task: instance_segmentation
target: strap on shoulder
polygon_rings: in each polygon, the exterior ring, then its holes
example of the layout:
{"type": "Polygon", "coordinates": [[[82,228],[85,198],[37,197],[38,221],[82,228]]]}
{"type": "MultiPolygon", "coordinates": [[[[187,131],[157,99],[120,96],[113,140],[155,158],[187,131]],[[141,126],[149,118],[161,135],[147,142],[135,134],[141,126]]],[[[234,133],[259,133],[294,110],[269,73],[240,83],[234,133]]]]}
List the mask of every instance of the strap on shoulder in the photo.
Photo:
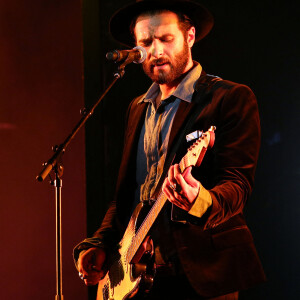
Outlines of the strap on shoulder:
{"type": "Polygon", "coordinates": [[[212,89],[215,85],[218,82],[222,81],[222,78],[218,76],[207,74],[200,76],[200,77],[196,84],[195,89],[196,90],[201,93],[201,97],[203,97],[203,95],[207,94],[212,91],[213,91],[212,89]]]}

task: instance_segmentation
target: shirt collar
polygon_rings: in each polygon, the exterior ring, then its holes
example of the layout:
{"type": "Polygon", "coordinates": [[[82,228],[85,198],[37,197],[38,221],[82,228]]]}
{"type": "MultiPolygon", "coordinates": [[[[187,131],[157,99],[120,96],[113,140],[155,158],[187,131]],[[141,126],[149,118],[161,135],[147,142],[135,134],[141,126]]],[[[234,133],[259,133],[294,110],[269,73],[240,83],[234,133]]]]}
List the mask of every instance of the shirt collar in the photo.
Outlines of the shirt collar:
{"type": "MultiPolygon", "coordinates": [[[[194,61],[194,66],[186,75],[179,84],[175,90],[170,96],[174,96],[174,97],[187,102],[191,102],[192,98],[195,88],[195,84],[197,80],[200,76],[202,71],[202,67],[198,62],[194,61]]],[[[145,102],[150,102],[154,103],[157,96],[160,91],[159,84],[155,83],[153,83],[145,94],[138,102],[138,103],[145,102]]]]}

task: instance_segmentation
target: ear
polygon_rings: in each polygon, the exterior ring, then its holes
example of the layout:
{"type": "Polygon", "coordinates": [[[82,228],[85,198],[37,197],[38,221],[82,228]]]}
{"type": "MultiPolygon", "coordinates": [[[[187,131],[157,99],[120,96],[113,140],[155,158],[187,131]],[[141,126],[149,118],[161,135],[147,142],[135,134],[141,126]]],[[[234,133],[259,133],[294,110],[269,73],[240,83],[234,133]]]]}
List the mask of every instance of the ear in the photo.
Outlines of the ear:
{"type": "Polygon", "coordinates": [[[195,27],[192,26],[188,31],[187,34],[187,42],[189,47],[192,48],[193,45],[195,41],[195,27]]]}

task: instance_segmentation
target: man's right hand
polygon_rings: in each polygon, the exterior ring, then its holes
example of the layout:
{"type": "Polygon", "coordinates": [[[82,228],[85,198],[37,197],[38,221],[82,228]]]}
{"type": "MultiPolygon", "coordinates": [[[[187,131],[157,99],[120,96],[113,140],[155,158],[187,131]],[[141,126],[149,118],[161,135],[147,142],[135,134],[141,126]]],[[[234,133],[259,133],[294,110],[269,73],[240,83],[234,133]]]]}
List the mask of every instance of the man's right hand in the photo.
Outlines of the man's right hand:
{"type": "Polygon", "coordinates": [[[79,256],[79,258],[77,264],[79,273],[81,273],[85,284],[88,285],[95,285],[103,278],[105,274],[105,270],[103,270],[103,265],[106,258],[106,254],[104,250],[100,248],[92,247],[94,248],[90,248],[87,250],[82,252],[79,256]]]}

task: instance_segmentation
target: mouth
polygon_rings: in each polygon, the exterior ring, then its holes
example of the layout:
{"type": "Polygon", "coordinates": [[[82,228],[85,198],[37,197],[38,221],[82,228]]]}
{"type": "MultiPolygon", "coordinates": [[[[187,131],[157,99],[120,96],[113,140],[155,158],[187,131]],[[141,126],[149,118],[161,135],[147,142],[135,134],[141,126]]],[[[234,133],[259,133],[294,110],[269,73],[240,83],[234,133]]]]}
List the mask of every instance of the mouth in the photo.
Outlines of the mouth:
{"type": "Polygon", "coordinates": [[[170,64],[168,63],[159,63],[161,64],[156,64],[155,67],[159,67],[157,68],[162,67],[170,64]]]}
{"type": "Polygon", "coordinates": [[[157,64],[153,66],[159,68],[166,66],[170,64],[167,63],[163,63],[161,64],[157,64]]]}
{"type": "Polygon", "coordinates": [[[168,61],[158,61],[151,64],[151,66],[152,69],[157,69],[159,70],[164,68],[170,64],[168,61]]]}

